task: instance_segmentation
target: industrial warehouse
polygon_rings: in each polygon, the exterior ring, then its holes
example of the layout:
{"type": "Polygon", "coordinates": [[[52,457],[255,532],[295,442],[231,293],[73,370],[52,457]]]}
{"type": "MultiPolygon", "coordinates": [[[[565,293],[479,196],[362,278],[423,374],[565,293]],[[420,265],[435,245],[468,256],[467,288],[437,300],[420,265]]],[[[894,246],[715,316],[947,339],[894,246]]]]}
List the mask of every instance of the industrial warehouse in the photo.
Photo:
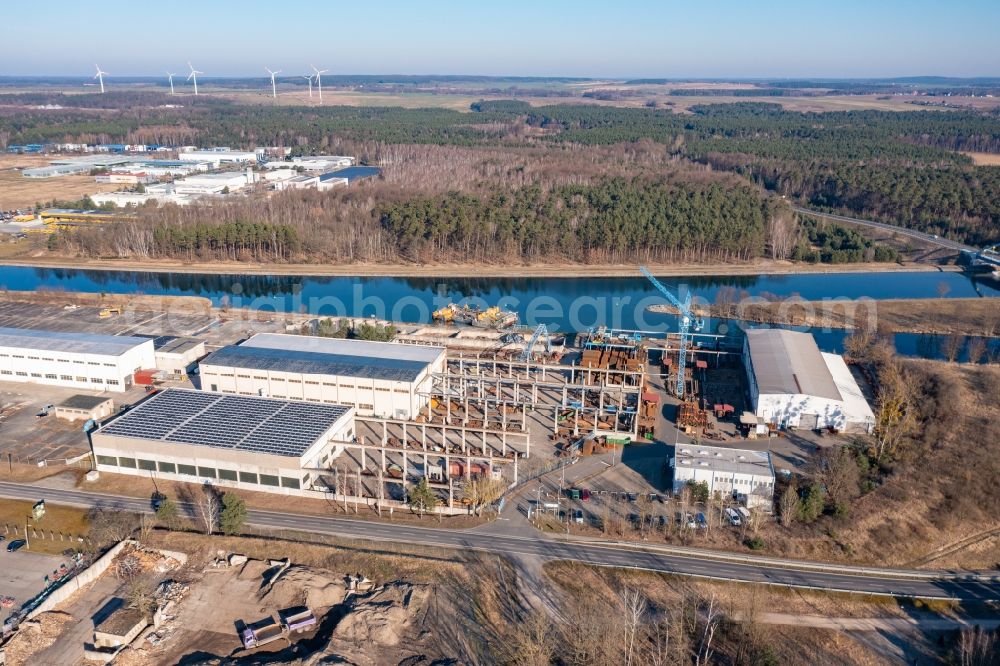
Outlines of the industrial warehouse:
{"type": "Polygon", "coordinates": [[[354,437],[353,409],[346,406],[317,404],[269,398],[235,396],[172,388],[158,393],[92,434],[92,445],[98,470],[182,481],[209,482],[223,486],[299,495],[310,487],[318,472],[326,466],[338,443],[354,437]]]}
{"type": "Polygon", "coordinates": [[[755,414],[766,422],[777,426],[812,430],[822,428],[848,432],[870,432],[874,426],[874,415],[842,357],[836,354],[820,352],[811,334],[780,329],[757,329],[747,331],[743,355],[755,414]]]}
{"type": "Polygon", "coordinates": [[[0,328],[0,380],[44,384],[77,389],[124,392],[133,386],[135,373],[141,369],[155,367],[154,342],[149,338],[10,328],[0,328]]]}
{"type": "Polygon", "coordinates": [[[676,453],[669,463],[674,472],[673,491],[677,495],[690,483],[705,483],[710,493],[733,497],[749,507],[757,507],[770,511],[773,499],[775,476],[769,452],[698,445],[676,446],[676,453]]]}
{"type": "Polygon", "coordinates": [[[202,388],[211,391],[352,405],[360,416],[382,416],[400,419],[412,419],[428,404],[430,376],[445,369],[445,348],[401,344],[262,333],[238,345],[227,346],[207,356],[201,363],[202,388]]]}

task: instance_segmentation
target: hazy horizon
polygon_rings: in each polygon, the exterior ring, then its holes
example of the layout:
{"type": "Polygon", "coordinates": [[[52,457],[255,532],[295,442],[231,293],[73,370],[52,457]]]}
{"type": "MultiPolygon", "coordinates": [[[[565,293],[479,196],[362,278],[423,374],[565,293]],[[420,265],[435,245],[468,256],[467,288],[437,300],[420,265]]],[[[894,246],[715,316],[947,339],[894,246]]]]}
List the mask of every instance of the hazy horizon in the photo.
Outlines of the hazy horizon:
{"type": "Polygon", "coordinates": [[[206,3],[178,0],[165,11],[116,0],[83,4],[61,0],[51,0],[43,11],[21,2],[4,8],[8,26],[32,26],[41,46],[6,40],[0,65],[0,76],[88,76],[96,62],[113,76],[161,76],[166,70],[186,76],[188,60],[206,77],[262,77],[266,66],[290,76],[307,73],[311,64],[334,73],[435,76],[426,72],[450,72],[454,76],[696,79],[878,79],[917,76],[988,77],[1000,74],[1000,42],[993,33],[1000,22],[1000,3],[972,0],[943,5],[933,0],[840,1],[833,7],[781,0],[762,6],[730,0],[684,7],[668,2],[626,0],[614,6],[588,0],[539,3],[513,0],[502,6],[446,0],[419,3],[386,0],[375,9],[358,4],[298,4],[293,13],[260,0],[206,3]]]}

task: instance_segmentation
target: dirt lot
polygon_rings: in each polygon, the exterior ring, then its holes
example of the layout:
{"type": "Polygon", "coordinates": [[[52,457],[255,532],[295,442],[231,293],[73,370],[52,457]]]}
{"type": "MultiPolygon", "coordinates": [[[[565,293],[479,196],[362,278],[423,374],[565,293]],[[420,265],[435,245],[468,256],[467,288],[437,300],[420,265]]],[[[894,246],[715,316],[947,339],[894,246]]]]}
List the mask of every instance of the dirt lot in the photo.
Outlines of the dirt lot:
{"type": "Polygon", "coordinates": [[[43,203],[54,200],[76,200],[90,194],[115,191],[122,188],[120,184],[96,183],[93,176],[81,174],[39,179],[25,177],[21,174],[20,169],[49,165],[51,159],[47,156],[33,155],[0,154],[0,210],[23,209],[33,208],[36,203],[43,203]]]}
{"type": "Polygon", "coordinates": [[[185,568],[171,574],[174,579],[182,582],[187,590],[169,610],[167,621],[155,633],[152,641],[140,639],[120,659],[128,666],[177,663],[195,657],[238,655],[243,663],[255,663],[254,654],[260,659],[297,658],[309,664],[321,655],[348,654],[356,664],[396,664],[417,654],[432,654],[445,648],[436,644],[439,632],[425,633],[430,613],[442,603],[430,582],[462,573],[458,565],[403,557],[385,557],[331,547],[321,547],[245,538],[209,539],[198,534],[154,534],[151,541],[191,555],[185,568]],[[282,610],[303,606],[310,608],[319,622],[312,628],[249,651],[243,649],[238,635],[247,623],[254,623],[269,616],[277,618],[282,610]],[[358,594],[349,592],[348,575],[360,574],[370,581],[358,594]],[[229,553],[242,553],[251,559],[228,566],[229,553]],[[290,558],[291,564],[283,568],[277,558],[290,558]],[[359,644],[367,646],[361,653],[356,650],[359,644]]]}
{"type": "Polygon", "coordinates": [[[1000,166],[1000,154],[988,153],[965,152],[961,154],[969,156],[977,166],[1000,166]]]}

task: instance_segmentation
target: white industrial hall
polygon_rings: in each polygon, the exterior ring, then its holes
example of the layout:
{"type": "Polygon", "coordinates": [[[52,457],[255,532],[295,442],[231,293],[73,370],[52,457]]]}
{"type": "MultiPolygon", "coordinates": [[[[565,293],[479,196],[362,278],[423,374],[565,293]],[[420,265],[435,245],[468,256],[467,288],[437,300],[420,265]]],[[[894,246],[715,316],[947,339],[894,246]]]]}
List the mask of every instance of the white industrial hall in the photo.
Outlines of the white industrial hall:
{"type": "Polygon", "coordinates": [[[443,347],[266,333],[260,333],[237,345],[226,346],[210,354],[199,363],[201,389],[209,391],[348,405],[353,406],[358,416],[373,416],[406,420],[415,418],[430,400],[429,392],[433,374],[445,371],[446,355],[443,347]]]}

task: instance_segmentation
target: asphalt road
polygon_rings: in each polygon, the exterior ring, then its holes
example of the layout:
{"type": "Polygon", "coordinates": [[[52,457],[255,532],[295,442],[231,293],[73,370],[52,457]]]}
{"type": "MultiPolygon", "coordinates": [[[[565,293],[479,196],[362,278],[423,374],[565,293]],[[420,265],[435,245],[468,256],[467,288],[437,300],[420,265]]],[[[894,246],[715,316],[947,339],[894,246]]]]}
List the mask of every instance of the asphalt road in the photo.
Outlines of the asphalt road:
{"type": "MultiPolygon", "coordinates": [[[[357,540],[415,544],[499,554],[536,556],[548,560],[569,560],[600,566],[631,568],[730,581],[768,584],[801,588],[910,597],[957,599],[982,602],[1000,600],[1000,583],[964,579],[960,576],[941,576],[933,578],[916,579],[887,575],[867,575],[798,569],[780,566],[718,560],[692,555],[645,551],[618,546],[556,540],[540,534],[532,537],[503,535],[491,531],[455,530],[330,517],[249,510],[248,523],[260,527],[326,534],[357,540]]],[[[151,510],[149,500],[61,489],[39,488],[26,484],[0,482],[0,497],[35,500],[45,497],[47,502],[85,507],[100,506],[115,507],[139,512],[151,510]]]]}
{"type": "Polygon", "coordinates": [[[888,231],[943,248],[958,251],[967,250],[976,252],[976,248],[921,232],[890,224],[860,219],[841,215],[822,212],[801,207],[793,204],[792,208],[799,213],[821,218],[850,223],[888,231]]]}

